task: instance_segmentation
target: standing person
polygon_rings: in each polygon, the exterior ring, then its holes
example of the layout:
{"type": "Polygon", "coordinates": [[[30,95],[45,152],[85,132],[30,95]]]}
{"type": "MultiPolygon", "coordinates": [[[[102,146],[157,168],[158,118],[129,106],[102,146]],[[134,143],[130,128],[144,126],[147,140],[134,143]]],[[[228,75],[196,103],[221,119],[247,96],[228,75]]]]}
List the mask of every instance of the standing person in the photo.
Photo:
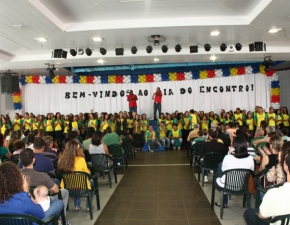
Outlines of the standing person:
{"type": "Polygon", "coordinates": [[[25,116],[25,118],[23,123],[22,126],[23,126],[25,130],[30,130],[31,131],[33,120],[30,118],[28,113],[26,111],[25,116]]]}
{"type": "Polygon", "coordinates": [[[13,131],[17,131],[20,130],[23,123],[23,119],[22,121],[18,113],[15,113],[15,117],[12,122],[13,130],[13,131]]]}
{"type": "Polygon", "coordinates": [[[162,97],[162,93],[159,87],[157,87],[156,91],[153,95],[152,98],[154,101],[154,120],[157,120],[156,113],[158,109],[159,116],[161,113],[161,107],[162,97]]]}
{"type": "Polygon", "coordinates": [[[134,147],[135,151],[140,150],[141,150],[142,144],[142,137],[141,126],[142,128],[141,116],[137,114],[136,113],[134,120],[133,137],[134,135],[134,147]]]}
{"type": "Polygon", "coordinates": [[[52,119],[52,124],[54,128],[55,132],[55,136],[58,141],[61,141],[63,136],[63,128],[64,122],[61,118],[61,114],[58,112],[57,111],[55,118],[52,119]]]}
{"type": "Polygon", "coordinates": [[[270,106],[269,110],[269,114],[268,112],[267,118],[268,126],[271,126],[275,128],[276,127],[275,125],[277,117],[272,106],[271,108],[270,106]]]}
{"type": "Polygon", "coordinates": [[[283,116],[281,116],[283,121],[284,127],[288,129],[289,131],[289,116],[287,107],[283,107],[283,110],[281,115],[283,116]]]}
{"type": "Polygon", "coordinates": [[[136,100],[138,100],[137,96],[134,94],[133,93],[132,89],[131,91],[130,89],[130,93],[127,97],[127,101],[129,102],[129,112],[136,112],[137,114],[137,105],[136,100]]]}
{"type": "Polygon", "coordinates": [[[52,114],[48,113],[46,119],[44,120],[44,124],[45,130],[49,135],[53,137],[54,136],[53,133],[54,131],[52,121],[51,115],[52,114]]]}
{"type": "Polygon", "coordinates": [[[241,112],[240,108],[236,108],[236,111],[234,115],[233,116],[233,122],[236,123],[238,122],[240,127],[241,126],[242,126],[244,122],[245,119],[243,114],[241,112]]]}

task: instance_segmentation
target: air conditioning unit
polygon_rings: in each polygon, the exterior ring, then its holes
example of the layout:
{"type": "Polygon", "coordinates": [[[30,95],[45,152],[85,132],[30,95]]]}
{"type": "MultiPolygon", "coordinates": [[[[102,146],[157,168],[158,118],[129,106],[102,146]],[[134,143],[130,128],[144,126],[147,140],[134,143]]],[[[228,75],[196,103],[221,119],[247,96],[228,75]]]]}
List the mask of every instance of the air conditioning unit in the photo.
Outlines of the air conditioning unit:
{"type": "Polygon", "coordinates": [[[228,48],[229,52],[233,52],[235,50],[235,46],[233,45],[229,45],[228,48]]]}

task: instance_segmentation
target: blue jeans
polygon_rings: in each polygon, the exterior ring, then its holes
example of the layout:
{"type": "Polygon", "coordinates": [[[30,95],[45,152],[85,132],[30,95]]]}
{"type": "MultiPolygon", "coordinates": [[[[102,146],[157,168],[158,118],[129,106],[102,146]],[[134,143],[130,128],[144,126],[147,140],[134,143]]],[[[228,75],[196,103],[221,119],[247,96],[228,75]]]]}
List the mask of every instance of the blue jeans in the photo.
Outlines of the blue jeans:
{"type": "Polygon", "coordinates": [[[45,213],[45,214],[44,218],[42,218],[43,221],[47,220],[50,216],[55,215],[56,215],[58,218],[60,214],[64,207],[63,201],[58,199],[55,200],[50,203],[50,207],[49,208],[45,213]]]}
{"type": "Polygon", "coordinates": [[[147,142],[151,150],[153,150],[161,147],[161,144],[158,142],[152,139],[149,139],[147,142]]]}
{"type": "Polygon", "coordinates": [[[136,112],[137,114],[137,107],[129,107],[129,112],[136,112]]]}
{"type": "Polygon", "coordinates": [[[170,148],[170,139],[166,137],[162,137],[164,138],[160,138],[158,139],[161,144],[165,147],[170,148]]]}
{"type": "Polygon", "coordinates": [[[158,103],[154,102],[154,108],[153,106],[154,110],[154,120],[158,120],[157,119],[156,115],[157,109],[160,117],[161,111],[161,103],[158,103]]]}
{"type": "MultiPolygon", "coordinates": [[[[75,197],[74,200],[75,207],[80,207],[81,203],[81,198],[79,197],[75,197]]],[[[94,185],[94,182],[91,178],[90,182],[91,184],[91,189],[94,185]]],[[[89,204],[87,200],[86,203],[86,208],[89,208],[89,204]]],[[[91,192],[91,199],[93,199],[93,192],[91,192]]]]}
{"type": "MultiPolygon", "coordinates": [[[[223,162],[219,163],[217,170],[216,175],[220,176],[221,172],[222,174],[222,168],[221,170],[222,166],[222,163],[223,162]]],[[[219,186],[216,181],[216,179],[214,181],[215,183],[214,184],[216,188],[220,191],[223,191],[224,188],[219,186]]],[[[228,204],[228,195],[226,194],[224,194],[224,198],[223,198],[224,200],[223,204],[226,205],[228,204]]],[[[222,204],[221,202],[220,204],[222,204]]]]}
{"type": "Polygon", "coordinates": [[[180,147],[182,143],[182,138],[173,138],[172,140],[171,138],[171,143],[173,146],[174,147],[180,147]]]}

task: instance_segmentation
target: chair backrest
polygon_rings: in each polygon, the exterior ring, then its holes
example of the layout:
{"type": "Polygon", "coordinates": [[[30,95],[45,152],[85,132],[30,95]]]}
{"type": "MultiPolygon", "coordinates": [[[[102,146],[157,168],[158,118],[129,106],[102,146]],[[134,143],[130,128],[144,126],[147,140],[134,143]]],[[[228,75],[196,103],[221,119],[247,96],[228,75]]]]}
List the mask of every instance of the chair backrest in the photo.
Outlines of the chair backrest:
{"type": "Polygon", "coordinates": [[[124,139],[121,140],[123,141],[121,146],[124,148],[122,149],[129,150],[133,148],[133,142],[135,141],[130,138],[126,136],[124,139]]]}
{"type": "Polygon", "coordinates": [[[121,145],[113,144],[115,145],[109,145],[108,148],[110,154],[114,156],[112,157],[116,157],[124,155],[122,153],[122,149],[121,145]]]}
{"type": "Polygon", "coordinates": [[[254,173],[252,170],[246,169],[230,169],[232,170],[227,170],[222,172],[221,176],[224,175],[225,175],[225,181],[224,192],[231,193],[237,193],[237,192],[241,194],[244,193],[248,193],[248,183],[250,175],[253,175],[254,177],[254,173]]]}
{"type": "MultiPolygon", "coordinates": [[[[47,224],[36,217],[30,215],[16,214],[0,214],[0,224],[7,225],[27,225],[40,224],[38,225],[47,224]]],[[[56,224],[55,222],[51,224],[56,224]]],[[[56,216],[53,217],[56,218],[56,216]]]]}
{"type": "Polygon", "coordinates": [[[75,171],[77,172],[68,173],[64,173],[60,174],[60,176],[64,184],[64,188],[68,190],[71,197],[72,196],[86,196],[89,194],[90,190],[88,187],[88,182],[91,178],[90,174],[83,172],[75,171]]]}
{"type": "Polygon", "coordinates": [[[109,169],[108,162],[108,158],[107,154],[93,154],[91,155],[93,170],[96,172],[101,172],[109,169]]]}
{"type": "Polygon", "coordinates": [[[204,166],[202,166],[206,169],[211,170],[216,170],[218,166],[218,164],[222,162],[224,157],[224,154],[220,152],[209,152],[205,154],[204,159],[204,166]]]}
{"type": "Polygon", "coordinates": [[[258,213],[255,213],[255,216],[254,225],[258,224],[257,225],[260,223],[257,221],[262,221],[267,224],[274,224],[279,221],[280,221],[280,225],[289,225],[290,223],[290,214],[284,215],[278,215],[280,216],[273,217],[270,219],[262,219],[260,218],[258,213]]]}
{"type": "Polygon", "coordinates": [[[203,145],[205,142],[206,141],[196,141],[195,145],[194,143],[195,147],[195,156],[199,156],[202,149],[203,145]]]}

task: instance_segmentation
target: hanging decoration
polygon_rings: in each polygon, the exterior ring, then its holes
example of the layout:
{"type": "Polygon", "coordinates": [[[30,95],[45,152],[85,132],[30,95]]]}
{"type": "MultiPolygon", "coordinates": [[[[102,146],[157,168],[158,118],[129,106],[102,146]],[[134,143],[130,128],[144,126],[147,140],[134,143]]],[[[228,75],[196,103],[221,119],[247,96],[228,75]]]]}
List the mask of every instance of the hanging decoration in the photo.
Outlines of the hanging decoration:
{"type": "MultiPolygon", "coordinates": [[[[176,81],[189,80],[193,79],[195,80],[200,79],[217,78],[243,75],[260,73],[264,74],[272,79],[271,86],[271,105],[274,109],[278,109],[280,106],[280,86],[278,76],[274,70],[265,71],[265,66],[261,65],[252,65],[254,66],[239,67],[222,69],[208,70],[197,71],[179,72],[172,72],[161,74],[151,74],[129,75],[125,75],[83,76],[61,76],[57,75],[52,79],[48,76],[27,76],[20,78],[20,85],[33,84],[64,84],[68,83],[85,84],[102,84],[115,83],[119,84],[124,83],[144,83],[153,82],[176,81]]],[[[21,100],[21,91],[18,93],[14,93],[13,96],[14,109],[18,110],[22,109],[21,100]]]]}

